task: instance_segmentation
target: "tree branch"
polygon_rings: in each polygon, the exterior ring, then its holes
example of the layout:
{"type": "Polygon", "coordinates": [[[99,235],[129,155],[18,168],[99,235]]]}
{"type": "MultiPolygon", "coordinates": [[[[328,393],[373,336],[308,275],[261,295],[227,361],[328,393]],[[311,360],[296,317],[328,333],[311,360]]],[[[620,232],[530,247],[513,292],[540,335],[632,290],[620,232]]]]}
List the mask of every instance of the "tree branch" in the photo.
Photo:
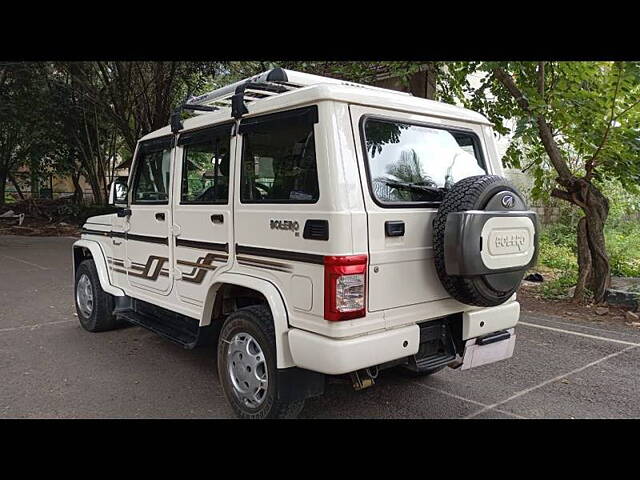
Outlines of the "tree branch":
{"type": "Polygon", "coordinates": [[[639,100],[635,102],[630,106],[618,114],[614,119],[615,120],[617,120],[622,116],[635,107],[640,104],[640,98],[639,100]]]}
{"type": "Polygon", "coordinates": [[[568,192],[558,189],[553,189],[551,193],[551,196],[573,203],[573,199],[572,195],[568,192]]]}
{"type": "MultiPolygon", "coordinates": [[[[559,183],[564,186],[571,184],[574,177],[569,168],[553,137],[553,133],[550,126],[541,114],[535,115],[541,139],[547,153],[552,164],[559,175],[559,183]]],[[[501,68],[494,68],[493,72],[495,76],[509,92],[523,111],[533,116],[533,114],[528,101],[517,86],[512,76],[501,68]]]]}
{"type": "Polygon", "coordinates": [[[622,75],[622,70],[620,66],[618,68],[618,78],[611,106],[611,111],[609,121],[604,135],[601,142],[596,151],[586,163],[585,169],[586,171],[585,180],[591,181],[596,164],[597,157],[603,148],[605,144],[614,121],[615,105],[618,93],[622,75]]]}
{"type": "Polygon", "coordinates": [[[538,67],[538,92],[542,100],[544,101],[544,86],[545,66],[545,62],[539,62],[538,67]]]}

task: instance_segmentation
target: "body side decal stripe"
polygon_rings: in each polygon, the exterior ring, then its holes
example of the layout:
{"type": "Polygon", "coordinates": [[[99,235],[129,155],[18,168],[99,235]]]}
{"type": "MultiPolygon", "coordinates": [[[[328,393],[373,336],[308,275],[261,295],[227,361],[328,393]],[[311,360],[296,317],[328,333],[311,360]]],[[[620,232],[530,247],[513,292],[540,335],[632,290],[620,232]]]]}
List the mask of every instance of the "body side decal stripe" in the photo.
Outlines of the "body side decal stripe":
{"type": "Polygon", "coordinates": [[[181,246],[199,249],[219,251],[229,252],[229,248],[228,243],[216,243],[199,241],[176,238],[176,246],[181,246]]]}
{"type": "Polygon", "coordinates": [[[324,255],[310,254],[280,250],[262,248],[236,245],[236,253],[250,255],[266,257],[287,260],[323,265],[324,265],[324,255]]]}

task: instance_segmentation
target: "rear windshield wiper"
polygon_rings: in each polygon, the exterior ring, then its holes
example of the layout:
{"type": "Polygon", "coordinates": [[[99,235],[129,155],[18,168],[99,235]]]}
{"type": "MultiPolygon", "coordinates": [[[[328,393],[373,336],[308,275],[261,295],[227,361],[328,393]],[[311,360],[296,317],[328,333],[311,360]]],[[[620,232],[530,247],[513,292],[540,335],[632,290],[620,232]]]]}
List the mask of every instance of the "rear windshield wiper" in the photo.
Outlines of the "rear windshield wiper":
{"type": "Polygon", "coordinates": [[[391,187],[404,189],[413,191],[422,192],[433,194],[437,195],[437,200],[440,200],[444,197],[445,189],[415,183],[398,181],[390,179],[383,178],[378,180],[391,187]]]}

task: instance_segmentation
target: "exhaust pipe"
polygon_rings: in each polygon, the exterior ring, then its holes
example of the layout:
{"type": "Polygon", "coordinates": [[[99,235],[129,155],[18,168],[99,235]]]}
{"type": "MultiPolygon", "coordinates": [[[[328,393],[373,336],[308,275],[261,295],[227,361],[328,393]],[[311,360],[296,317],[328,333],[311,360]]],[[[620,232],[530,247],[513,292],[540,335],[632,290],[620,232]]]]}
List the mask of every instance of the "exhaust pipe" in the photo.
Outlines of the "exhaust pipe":
{"type": "Polygon", "coordinates": [[[354,390],[358,391],[373,386],[375,383],[375,379],[378,377],[379,371],[377,364],[376,366],[370,367],[353,372],[350,374],[354,390]]]}

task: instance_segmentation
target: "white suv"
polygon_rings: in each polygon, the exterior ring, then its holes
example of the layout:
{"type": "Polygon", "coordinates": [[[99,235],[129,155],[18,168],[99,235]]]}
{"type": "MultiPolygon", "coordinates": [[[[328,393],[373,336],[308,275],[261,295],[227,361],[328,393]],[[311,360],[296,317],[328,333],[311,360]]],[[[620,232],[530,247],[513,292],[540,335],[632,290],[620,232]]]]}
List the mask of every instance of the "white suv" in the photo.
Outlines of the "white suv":
{"type": "Polygon", "coordinates": [[[189,348],[216,341],[219,379],[233,410],[242,418],[294,417],[301,409],[305,399],[323,393],[325,375],[351,374],[356,389],[373,384],[380,368],[398,367],[423,376],[447,367],[466,369],[512,356],[520,307],[514,296],[525,271],[536,261],[537,221],[516,190],[503,177],[490,123],[479,113],[397,92],[277,68],[188,101],[171,117],[171,125],[142,137],[138,143],[128,185],[112,184],[111,197],[119,212],[90,218],[73,247],[76,308],[82,326],[92,332],[108,330],[128,322],[145,327],[189,348]],[[183,122],[181,111],[189,110],[194,114],[183,122]]]}

